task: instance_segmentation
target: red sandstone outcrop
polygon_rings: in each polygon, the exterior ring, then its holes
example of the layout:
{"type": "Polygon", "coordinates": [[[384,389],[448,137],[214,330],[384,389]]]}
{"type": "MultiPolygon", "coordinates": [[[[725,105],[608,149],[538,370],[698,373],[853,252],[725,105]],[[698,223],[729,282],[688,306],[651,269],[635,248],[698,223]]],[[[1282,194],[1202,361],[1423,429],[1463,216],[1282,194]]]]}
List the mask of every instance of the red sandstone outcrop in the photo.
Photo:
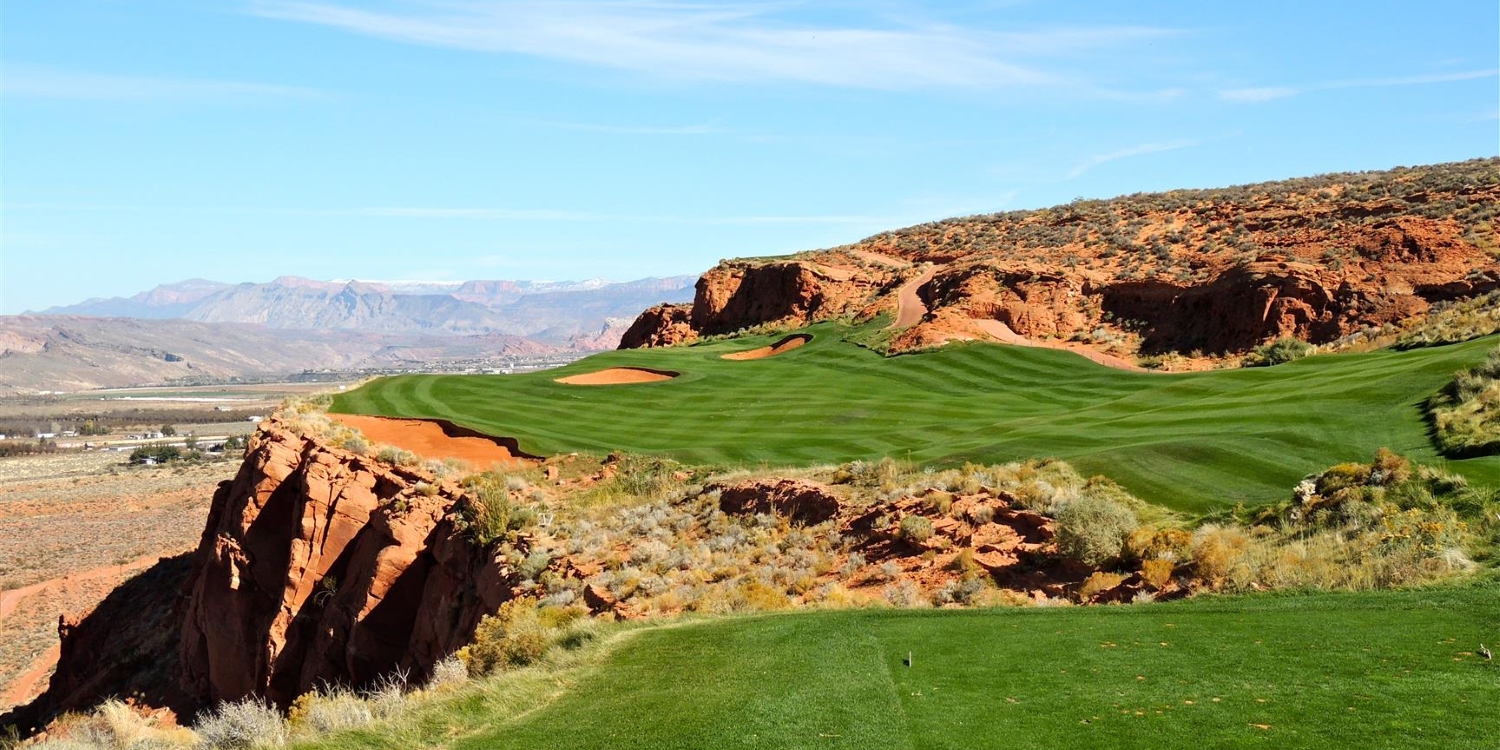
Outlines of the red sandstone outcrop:
{"type": "Polygon", "coordinates": [[[464,538],[460,491],[420,471],[383,465],[359,455],[318,443],[273,420],[253,436],[238,476],[219,489],[195,559],[180,636],[184,688],[210,701],[258,694],[284,705],[301,693],[323,683],[361,685],[399,668],[418,675],[469,640],[480,618],[511,597],[512,573],[503,562],[464,538]]]}
{"type": "Polygon", "coordinates": [[[831,519],[839,513],[840,505],[838,498],[821,485],[801,480],[781,479],[777,480],[757,480],[731,485],[710,485],[707,490],[720,492],[720,510],[734,515],[771,513],[783,516],[803,525],[812,525],[831,519]]]}
{"type": "Polygon", "coordinates": [[[999,321],[1025,340],[1072,341],[1120,356],[1161,353],[1233,355],[1286,335],[1322,344],[1359,330],[1422,315],[1435,302],[1467,297],[1500,288],[1496,206],[1500,206],[1500,159],[1383,172],[1325,176],[1217,190],[1181,191],[942,221],[878,235],[848,246],[770,262],[728,261],[702,276],[692,308],[654,309],[637,320],[621,348],[666,345],[761,325],[787,326],[896,309],[896,289],[913,273],[899,264],[937,263],[936,274],[915,290],[927,309],[925,317],[893,338],[892,350],[901,351],[962,339],[988,338],[982,321],[999,321]]]}
{"type": "Polygon", "coordinates": [[[804,325],[818,320],[862,311],[876,295],[893,290],[898,274],[877,264],[867,264],[845,254],[823,254],[815,260],[780,260],[769,262],[726,261],[700,277],[694,301],[691,305],[660,305],[643,312],[622,337],[620,348],[656,347],[688,342],[702,335],[724,334],[759,325],[804,325]]]}

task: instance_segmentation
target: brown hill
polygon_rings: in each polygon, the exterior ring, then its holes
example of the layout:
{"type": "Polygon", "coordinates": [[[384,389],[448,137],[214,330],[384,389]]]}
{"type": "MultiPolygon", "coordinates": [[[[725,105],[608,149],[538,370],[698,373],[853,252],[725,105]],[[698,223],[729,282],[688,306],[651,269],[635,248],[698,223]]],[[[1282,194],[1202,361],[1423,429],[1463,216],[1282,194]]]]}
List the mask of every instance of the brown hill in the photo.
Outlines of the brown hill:
{"type": "Polygon", "coordinates": [[[554,347],[522,337],[500,334],[460,336],[415,333],[326,330],[281,330],[248,324],[62,316],[0,316],[0,396],[45,391],[68,391],[180,381],[207,381],[240,377],[282,376],[317,369],[387,368],[435,363],[537,356],[557,351],[554,347]]]}
{"type": "Polygon", "coordinates": [[[621,348],[668,345],[757,326],[798,326],[816,321],[897,312],[900,287],[930,272],[915,288],[919,321],[895,334],[891,349],[903,351],[961,339],[1008,338],[1006,329],[1038,343],[1072,342],[1125,357],[1173,352],[1200,359],[1240,353],[1283,336],[1324,343],[1358,330],[1421,315],[1434,303],[1500,289],[1500,244],[1495,228],[1500,205],[1500,159],[1493,159],[1375,172],[1336,174],[1220,189],[1132,195],[1108,200],[1081,200],[1052,208],[949,219],[877,235],[850,245],[782,258],[725,261],[700,278],[692,305],[655,306],[641,315],[622,339],[621,348]]]}

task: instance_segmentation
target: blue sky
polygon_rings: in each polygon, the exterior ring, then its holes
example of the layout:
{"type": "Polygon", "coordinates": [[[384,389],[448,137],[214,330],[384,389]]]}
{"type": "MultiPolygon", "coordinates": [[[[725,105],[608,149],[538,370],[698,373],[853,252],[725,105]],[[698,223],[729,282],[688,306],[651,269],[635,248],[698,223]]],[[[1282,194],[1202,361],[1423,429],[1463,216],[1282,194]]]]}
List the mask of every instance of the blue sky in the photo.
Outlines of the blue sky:
{"type": "Polygon", "coordinates": [[[0,10],[0,312],[12,313],[99,296],[123,295],[188,277],[260,282],[286,273],[318,278],[408,279],[636,277],[700,272],[722,258],[826,247],[924,220],[1178,187],[1208,187],[1319,173],[1467,159],[1500,152],[1500,30],[1496,2],[979,2],[946,4],[746,2],[491,2],[483,0],[8,0],[0,10]]]}

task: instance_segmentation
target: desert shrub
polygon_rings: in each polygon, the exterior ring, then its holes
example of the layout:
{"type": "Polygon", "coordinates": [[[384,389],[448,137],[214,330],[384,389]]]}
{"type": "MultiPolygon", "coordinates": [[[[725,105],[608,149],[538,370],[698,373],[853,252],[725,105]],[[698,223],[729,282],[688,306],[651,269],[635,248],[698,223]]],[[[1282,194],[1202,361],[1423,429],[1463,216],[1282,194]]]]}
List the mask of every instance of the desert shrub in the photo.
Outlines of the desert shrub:
{"type": "Polygon", "coordinates": [[[1211,586],[1221,587],[1235,572],[1245,556],[1251,540],[1243,529],[1206,523],[1194,533],[1191,546],[1194,572],[1211,586]]]}
{"type": "Polygon", "coordinates": [[[1175,563],[1171,560],[1159,557],[1143,560],[1141,567],[1141,579],[1147,585],[1156,589],[1164,588],[1171,580],[1175,569],[1175,563]]]}
{"type": "Polygon", "coordinates": [[[369,444],[357,432],[344,437],[340,444],[342,448],[353,453],[361,455],[366,454],[369,449],[369,444]]]}
{"type": "Polygon", "coordinates": [[[848,483],[860,487],[889,490],[901,484],[904,478],[916,471],[911,464],[886,456],[877,461],[854,461],[843,465],[834,477],[835,483],[848,483]]]}
{"type": "Polygon", "coordinates": [[[469,676],[467,668],[463,661],[455,656],[449,656],[437,662],[433,667],[432,673],[424,686],[426,690],[440,691],[463,684],[467,681],[469,676]]]}
{"type": "Polygon", "coordinates": [[[970,604],[976,602],[982,593],[989,587],[983,578],[971,577],[947,583],[936,592],[933,597],[933,603],[940,606],[946,604],[970,604]]]}
{"type": "Polygon", "coordinates": [[[1126,537],[1137,526],[1137,518],[1132,510],[1114,499],[1089,493],[1067,504],[1056,516],[1056,541],[1059,551],[1065,556],[1091,566],[1098,566],[1120,557],[1126,537]]]}
{"type": "Polygon", "coordinates": [[[377,451],[376,460],[386,464],[404,467],[413,467],[421,464],[421,458],[415,453],[390,446],[383,446],[377,451]]]}
{"type": "Polygon", "coordinates": [[[930,520],[920,515],[909,515],[901,520],[899,527],[902,538],[913,543],[920,543],[925,541],[933,535],[933,526],[930,520]]]}
{"type": "Polygon", "coordinates": [[[502,604],[497,614],[484,617],[477,628],[472,642],[458,652],[458,658],[464,662],[471,676],[484,676],[510,667],[527,665],[538,661],[547,650],[549,637],[539,615],[536,600],[522,597],[502,604]]]}
{"type": "Polygon", "coordinates": [[[1292,337],[1285,337],[1257,347],[1243,359],[1244,366],[1271,366],[1296,360],[1307,356],[1313,352],[1315,347],[1308,343],[1292,337]]]}
{"type": "Polygon", "coordinates": [[[1440,449],[1450,455],[1467,457],[1500,453],[1500,346],[1490,351],[1484,362],[1472,368],[1455,373],[1454,380],[1442,391],[1429,400],[1428,407],[1440,449]]]}
{"type": "Polygon", "coordinates": [[[287,721],[289,730],[321,734],[366,726],[375,720],[370,705],[351,690],[341,687],[332,687],[303,694],[294,701],[289,711],[287,721]]]}
{"type": "Polygon", "coordinates": [[[1173,561],[1184,559],[1191,543],[1191,532],[1175,528],[1159,528],[1152,526],[1142,526],[1131,531],[1127,537],[1125,547],[1128,556],[1136,560],[1147,561],[1158,559],[1173,561]]]}
{"type": "Polygon", "coordinates": [[[203,747],[209,750],[256,750],[285,747],[288,739],[288,729],[280,711],[257,698],[247,698],[235,703],[221,703],[213,709],[199,716],[194,728],[203,747]]]}
{"type": "MultiPolygon", "coordinates": [[[[39,750],[166,750],[195,747],[197,739],[190,730],[178,728],[160,728],[155,720],[145,718],[129,706],[118,700],[111,699],[97,707],[86,716],[67,716],[59,718],[49,729],[49,737],[40,743],[24,745],[39,750]]],[[[21,747],[20,742],[10,743],[8,738],[0,735],[0,747],[21,747]]]]}
{"type": "Polygon", "coordinates": [[[1462,342],[1500,331],[1500,290],[1473,298],[1437,306],[1424,317],[1398,336],[1392,347],[1400,350],[1462,342]]]}
{"type": "Polygon", "coordinates": [[[536,512],[530,507],[513,504],[502,475],[487,473],[468,478],[465,483],[466,499],[458,508],[459,524],[474,544],[485,546],[498,542],[515,542],[519,537],[519,533],[536,523],[536,512]]]}
{"type": "Polygon", "coordinates": [[[921,590],[916,584],[908,580],[904,580],[885,587],[882,593],[885,600],[892,606],[902,608],[909,608],[925,606],[926,602],[921,590]]]}
{"type": "Polygon", "coordinates": [[[989,505],[981,505],[972,507],[968,513],[969,520],[976,525],[982,525],[987,524],[993,521],[995,513],[994,507],[989,505]]]}
{"type": "Polygon", "coordinates": [[[528,580],[538,580],[551,564],[551,555],[544,551],[538,551],[530,554],[525,558],[518,571],[522,578],[528,580]]]}
{"type": "Polygon", "coordinates": [[[1080,601],[1087,602],[1091,600],[1100,593],[1116,587],[1124,580],[1125,576],[1116,573],[1101,571],[1096,571],[1089,576],[1080,587],[1078,594],[1080,601]]]}

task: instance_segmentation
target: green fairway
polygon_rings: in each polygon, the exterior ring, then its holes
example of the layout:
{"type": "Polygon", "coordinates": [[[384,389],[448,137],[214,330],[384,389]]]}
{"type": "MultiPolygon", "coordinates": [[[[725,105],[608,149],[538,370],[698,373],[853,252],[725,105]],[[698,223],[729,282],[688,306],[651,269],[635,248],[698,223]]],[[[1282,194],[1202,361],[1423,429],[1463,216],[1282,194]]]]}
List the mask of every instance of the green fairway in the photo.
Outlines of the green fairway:
{"type": "Polygon", "coordinates": [[[602,662],[569,679],[550,704],[473,696],[434,704],[403,723],[401,732],[363,731],[326,740],[318,748],[400,747],[593,749],[840,748],[1390,748],[1494,749],[1500,736],[1500,666],[1475,655],[1479,643],[1500,639],[1500,586],[1490,583],[1429,590],[1214,598],[1145,606],[922,611],[864,610],[755,616],[651,628],[628,635],[602,662]]]}
{"type": "MultiPolygon", "coordinates": [[[[616,451],[669,455],[690,463],[790,465],[872,459],[887,455],[924,462],[994,462],[1054,455],[1089,473],[1106,474],[1145,499],[1194,513],[1240,502],[1252,504],[1283,498],[1300,477],[1338,462],[1368,459],[1381,446],[1427,463],[1438,463],[1420,404],[1450,380],[1455,370],[1480,362],[1500,336],[1427,349],[1313,357],[1279,366],[1172,375],[1115,371],[1064,351],[975,343],[889,359],[842,340],[852,330],[834,323],[805,329],[816,337],[807,345],[770,359],[723,361],[721,354],[767,345],[779,337],[754,337],[688,347],[606,352],[557,370],[505,376],[416,375],[380,379],[334,399],[335,412],[445,419],[492,434],[517,437],[525,452],[616,451]],[[554,378],[623,365],[681,372],[675,380],[634,385],[574,386],[555,383],[554,378]]],[[[1449,467],[1483,483],[1500,483],[1500,458],[1449,462],[1449,467]]]]}

